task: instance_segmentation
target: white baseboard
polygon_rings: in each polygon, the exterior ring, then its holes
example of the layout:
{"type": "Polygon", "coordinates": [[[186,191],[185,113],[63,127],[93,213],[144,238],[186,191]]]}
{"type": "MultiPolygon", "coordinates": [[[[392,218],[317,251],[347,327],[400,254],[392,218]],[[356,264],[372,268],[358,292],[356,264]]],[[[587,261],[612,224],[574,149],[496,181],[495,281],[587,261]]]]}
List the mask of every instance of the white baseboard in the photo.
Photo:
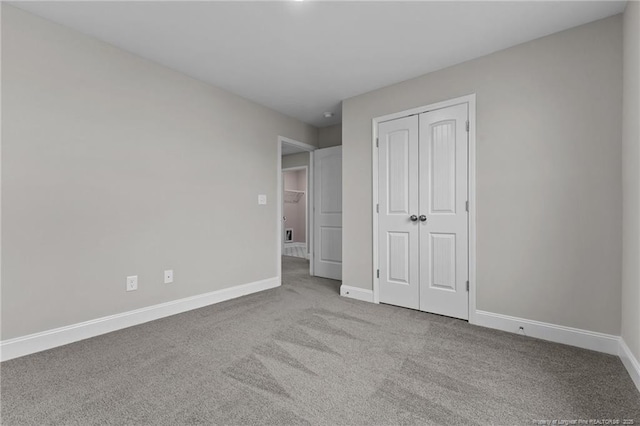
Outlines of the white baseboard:
{"type": "Polygon", "coordinates": [[[287,249],[298,248],[303,249],[304,253],[304,258],[306,259],[310,259],[310,254],[307,249],[307,244],[304,242],[295,242],[291,243],[284,243],[284,249],[282,254],[286,256],[289,255],[293,255],[291,254],[287,254],[287,249]]]}
{"type": "Polygon", "coordinates": [[[109,316],[83,322],[46,331],[6,340],[0,342],[0,362],[64,345],[85,339],[169,316],[221,302],[257,292],[280,286],[281,282],[280,276],[263,280],[168,302],[109,316]]]}
{"type": "Polygon", "coordinates": [[[474,324],[504,331],[523,334],[519,328],[523,326],[525,335],[545,340],[569,345],[592,350],[609,354],[618,355],[620,338],[619,336],[611,335],[537,321],[477,310],[475,313],[475,319],[474,324]]]}
{"type": "Polygon", "coordinates": [[[367,302],[373,303],[374,300],[373,295],[373,291],[345,285],[341,285],[340,290],[340,295],[346,297],[355,299],[367,302]]]}
{"type": "Polygon", "coordinates": [[[308,245],[304,242],[287,242],[283,244],[286,247],[295,247],[306,248],[307,246],[308,245]]]}
{"type": "Polygon", "coordinates": [[[637,388],[640,392],[640,362],[635,357],[622,338],[620,338],[619,356],[637,388]]]}

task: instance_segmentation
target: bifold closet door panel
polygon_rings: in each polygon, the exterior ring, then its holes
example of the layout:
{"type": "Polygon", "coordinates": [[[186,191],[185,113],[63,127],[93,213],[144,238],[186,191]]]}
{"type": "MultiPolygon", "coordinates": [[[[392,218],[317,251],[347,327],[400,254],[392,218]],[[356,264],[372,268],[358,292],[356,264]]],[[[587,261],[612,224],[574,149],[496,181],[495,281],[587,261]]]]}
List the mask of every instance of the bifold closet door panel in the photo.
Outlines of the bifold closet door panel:
{"type": "Polygon", "coordinates": [[[417,115],[381,123],[378,128],[379,162],[378,188],[379,198],[378,229],[379,249],[380,289],[379,298],[381,302],[415,309],[419,309],[419,254],[418,217],[419,213],[418,190],[418,133],[419,121],[417,115]]]}
{"type": "Polygon", "coordinates": [[[468,214],[467,210],[468,192],[468,134],[467,130],[468,110],[467,103],[421,114],[419,125],[420,138],[419,145],[420,180],[419,191],[420,215],[424,215],[425,220],[419,222],[420,245],[420,310],[468,320],[468,214]]]}

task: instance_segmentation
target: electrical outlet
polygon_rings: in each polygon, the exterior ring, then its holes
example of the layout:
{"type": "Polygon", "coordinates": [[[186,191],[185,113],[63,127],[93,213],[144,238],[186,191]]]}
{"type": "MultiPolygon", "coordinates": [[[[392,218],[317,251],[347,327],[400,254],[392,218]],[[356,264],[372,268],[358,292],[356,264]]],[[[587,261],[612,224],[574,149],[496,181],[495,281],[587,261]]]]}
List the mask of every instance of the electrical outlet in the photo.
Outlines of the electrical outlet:
{"type": "Polygon", "coordinates": [[[128,276],[126,280],[126,291],[134,291],[138,289],[138,276],[128,276]]]}
{"type": "Polygon", "coordinates": [[[261,205],[266,205],[267,203],[267,198],[266,194],[262,194],[258,195],[258,204],[261,205]]]}
{"type": "Polygon", "coordinates": [[[173,270],[165,270],[164,273],[164,282],[165,284],[172,283],[173,281],[173,270]]]}

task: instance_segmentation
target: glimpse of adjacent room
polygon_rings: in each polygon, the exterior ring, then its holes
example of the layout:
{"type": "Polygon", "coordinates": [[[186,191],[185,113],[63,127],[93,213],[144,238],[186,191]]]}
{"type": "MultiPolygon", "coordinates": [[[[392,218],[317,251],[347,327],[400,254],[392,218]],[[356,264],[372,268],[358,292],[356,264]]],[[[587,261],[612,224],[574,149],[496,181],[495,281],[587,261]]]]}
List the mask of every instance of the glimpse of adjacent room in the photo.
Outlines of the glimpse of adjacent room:
{"type": "Polygon", "coordinates": [[[282,219],[283,223],[283,255],[308,259],[308,243],[307,234],[308,218],[307,214],[308,210],[307,183],[307,169],[305,166],[287,169],[283,170],[283,205],[282,207],[283,215],[282,219]]]}
{"type": "Polygon", "coordinates": [[[318,138],[318,146],[286,138],[279,138],[281,157],[277,170],[279,178],[278,205],[278,230],[281,259],[281,270],[294,268],[307,270],[308,275],[341,281],[342,277],[342,165],[341,124],[320,128],[318,138]]]}

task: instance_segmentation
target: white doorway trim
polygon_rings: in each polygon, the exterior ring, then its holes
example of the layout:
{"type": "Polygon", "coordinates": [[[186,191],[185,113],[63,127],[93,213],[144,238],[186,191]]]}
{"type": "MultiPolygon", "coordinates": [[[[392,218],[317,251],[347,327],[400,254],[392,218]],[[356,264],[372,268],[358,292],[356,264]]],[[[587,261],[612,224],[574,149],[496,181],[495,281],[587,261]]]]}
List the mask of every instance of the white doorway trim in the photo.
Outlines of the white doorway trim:
{"type": "Polygon", "coordinates": [[[309,167],[307,173],[307,197],[309,201],[307,212],[308,216],[309,227],[307,236],[309,247],[310,275],[314,276],[313,265],[313,207],[312,186],[309,182],[313,182],[313,151],[319,148],[315,146],[278,135],[277,142],[277,220],[276,230],[277,234],[276,243],[276,253],[277,275],[281,284],[282,276],[282,248],[283,244],[282,219],[283,187],[282,172],[282,145],[285,144],[295,146],[305,151],[309,151],[309,167]]]}
{"type": "Polygon", "coordinates": [[[383,122],[465,103],[468,103],[469,125],[468,177],[469,176],[468,194],[469,204],[469,323],[476,324],[476,296],[477,292],[476,283],[476,94],[461,97],[378,117],[372,119],[372,141],[373,201],[372,205],[373,227],[373,303],[379,303],[379,291],[380,281],[376,274],[379,267],[379,258],[378,214],[376,210],[378,203],[378,151],[377,147],[378,125],[383,122]]]}

